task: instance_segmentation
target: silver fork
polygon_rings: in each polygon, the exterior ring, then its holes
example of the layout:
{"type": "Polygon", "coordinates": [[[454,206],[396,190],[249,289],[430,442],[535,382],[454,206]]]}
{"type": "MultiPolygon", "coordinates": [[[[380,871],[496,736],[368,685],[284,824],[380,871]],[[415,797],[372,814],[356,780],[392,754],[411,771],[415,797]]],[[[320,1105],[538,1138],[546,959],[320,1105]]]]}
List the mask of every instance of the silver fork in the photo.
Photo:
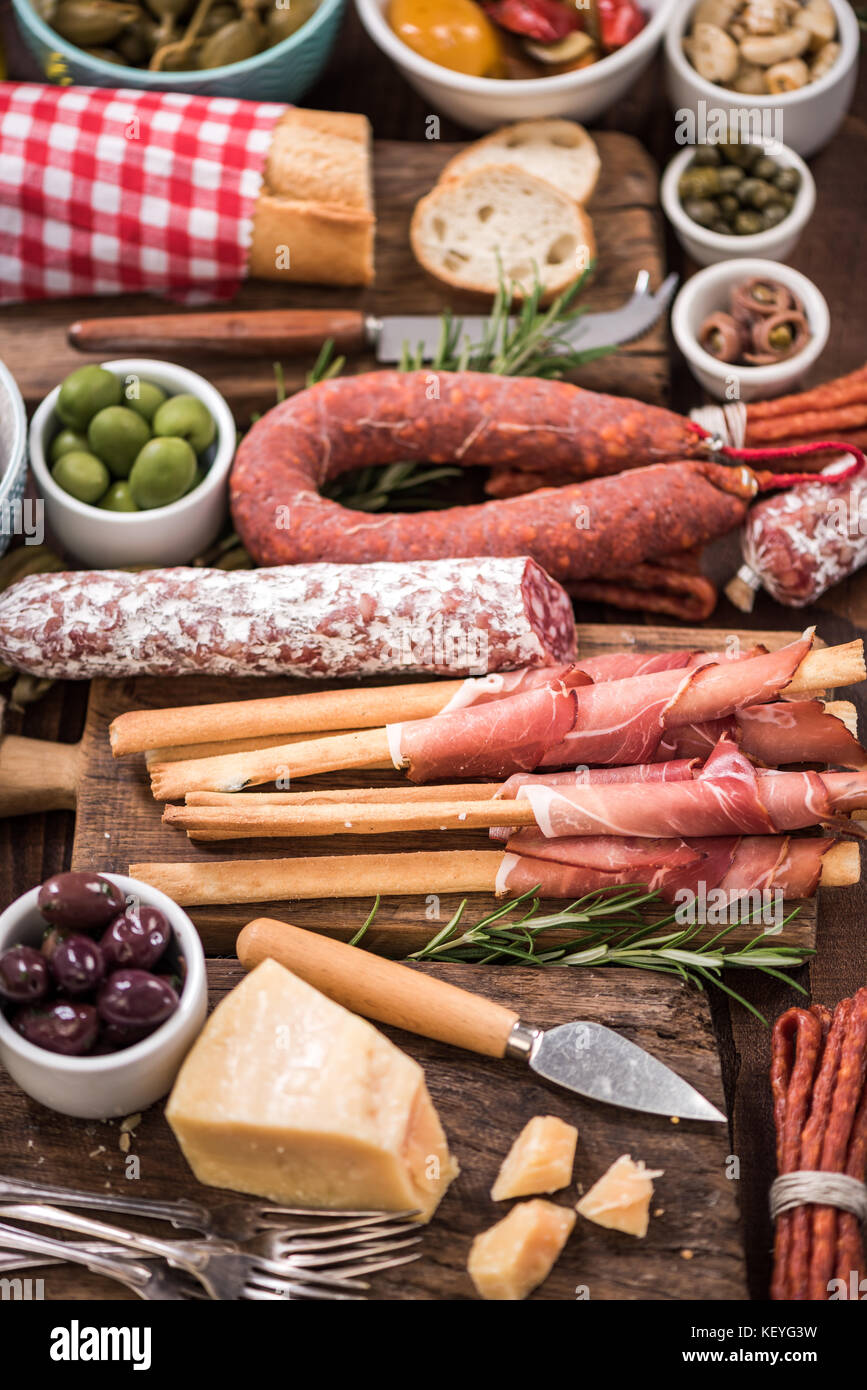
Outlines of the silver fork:
{"type": "Polygon", "coordinates": [[[310,1209],[285,1207],[239,1198],[227,1199],[210,1209],[185,1199],[165,1201],[108,1193],[100,1193],[19,1179],[0,1177],[0,1201],[46,1201],[68,1207],[141,1216],[168,1222],[177,1229],[195,1230],[206,1236],[237,1242],[246,1240],[270,1230],[286,1231],[293,1228],[293,1217],[298,1223],[297,1230],[304,1230],[311,1220],[345,1220],[349,1224],[384,1222],[408,1218],[419,1213],[409,1212],[386,1213],[355,1210],[315,1211],[310,1209]]]}
{"type": "MultiPolygon", "coordinates": [[[[141,1262],[78,1247],[75,1243],[62,1241],[0,1222],[0,1244],[19,1252],[24,1256],[44,1257],[48,1263],[70,1261],[124,1285],[146,1301],[174,1301],[204,1297],[198,1285],[188,1285],[184,1288],[177,1273],[154,1263],[141,1262]]],[[[7,1267],[29,1267],[42,1261],[38,1259],[7,1267]]]]}
{"type": "MultiPolygon", "coordinates": [[[[111,1241],[136,1253],[164,1260],[170,1267],[182,1270],[196,1278],[211,1298],[230,1302],[247,1296],[246,1289],[264,1286],[280,1296],[293,1297],[301,1284],[332,1291],[352,1289],[351,1276],[378,1271],[415,1260],[421,1252],[399,1255],[391,1252],[415,1241],[392,1244],[386,1235],[374,1243],[363,1238],[352,1251],[333,1250],[329,1241],[320,1250],[314,1238],[307,1239],[304,1250],[284,1252],[278,1260],[260,1251],[248,1251],[209,1240],[167,1241],[48,1205],[14,1204],[0,1206],[0,1216],[54,1227],[95,1239],[111,1241]],[[343,1268],[338,1275],[327,1272],[331,1266],[352,1264],[352,1268],[343,1268]]],[[[398,1236],[406,1229],[406,1223],[398,1224],[398,1236]]],[[[307,1292],[303,1296],[318,1296],[307,1292]]]]}

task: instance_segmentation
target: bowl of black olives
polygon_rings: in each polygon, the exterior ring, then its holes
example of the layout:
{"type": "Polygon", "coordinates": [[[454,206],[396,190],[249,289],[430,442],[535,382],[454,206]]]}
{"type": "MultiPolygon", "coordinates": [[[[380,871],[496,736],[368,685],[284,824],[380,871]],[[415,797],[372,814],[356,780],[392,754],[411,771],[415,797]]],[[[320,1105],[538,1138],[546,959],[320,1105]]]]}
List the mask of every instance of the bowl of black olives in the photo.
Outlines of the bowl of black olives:
{"type": "Polygon", "coordinates": [[[663,207],[684,250],[702,267],[732,258],[755,257],[784,262],[796,244],[814,211],[816,195],[814,180],[805,162],[792,150],[776,141],[754,142],[719,142],[685,146],[670,162],[663,175],[660,194],[663,207]]]}
{"type": "Polygon", "coordinates": [[[136,880],[116,874],[76,871],[56,875],[12,903],[0,916],[0,1060],[18,1085],[35,1099],[57,1111],[83,1118],[108,1118],[143,1109],[168,1092],[183,1059],[202,1026],[208,1003],[203,949],[197,932],[187,915],[164,894],[136,880]]]}

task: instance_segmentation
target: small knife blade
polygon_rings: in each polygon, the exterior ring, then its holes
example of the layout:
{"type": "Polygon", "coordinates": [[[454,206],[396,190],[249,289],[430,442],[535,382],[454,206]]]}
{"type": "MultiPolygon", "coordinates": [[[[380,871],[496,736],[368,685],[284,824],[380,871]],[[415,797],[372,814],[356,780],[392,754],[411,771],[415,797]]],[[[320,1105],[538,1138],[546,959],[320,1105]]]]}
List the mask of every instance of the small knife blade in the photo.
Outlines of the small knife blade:
{"type": "Polygon", "coordinates": [[[533,1071],[545,1079],[590,1099],[639,1111],[681,1118],[726,1123],[726,1117],[691,1085],[651,1054],[604,1025],[587,1021],[576,1021],[543,1031],[516,1024],[506,1054],[526,1060],[533,1071]]]}

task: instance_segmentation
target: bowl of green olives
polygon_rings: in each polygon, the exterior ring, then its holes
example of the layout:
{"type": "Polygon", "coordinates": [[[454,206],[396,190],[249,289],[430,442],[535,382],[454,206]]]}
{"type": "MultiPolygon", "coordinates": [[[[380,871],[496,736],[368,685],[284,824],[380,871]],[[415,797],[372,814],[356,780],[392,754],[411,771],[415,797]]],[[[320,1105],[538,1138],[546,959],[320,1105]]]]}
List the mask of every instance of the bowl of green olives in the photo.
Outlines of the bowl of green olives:
{"type": "Polygon", "coordinates": [[[194,0],[12,0],[20,34],[50,82],[101,87],[121,87],[297,103],[325,68],[338,33],[346,0],[194,0]]]}
{"type": "Polygon", "coordinates": [[[660,194],[662,205],[684,250],[697,264],[705,266],[733,258],[756,257],[782,262],[792,251],[814,211],[816,195],[814,180],[806,164],[794,151],[776,141],[688,145],[671,160],[663,175],[660,194]]]}
{"type": "Polygon", "coordinates": [[[34,413],[29,436],[30,465],[40,494],[44,500],[47,525],[62,548],[78,560],[95,567],[184,564],[213,543],[226,517],[228,476],[236,447],[236,427],[226,400],[202,376],[180,366],[156,360],[126,359],[79,367],[46,397],[34,413]]]}

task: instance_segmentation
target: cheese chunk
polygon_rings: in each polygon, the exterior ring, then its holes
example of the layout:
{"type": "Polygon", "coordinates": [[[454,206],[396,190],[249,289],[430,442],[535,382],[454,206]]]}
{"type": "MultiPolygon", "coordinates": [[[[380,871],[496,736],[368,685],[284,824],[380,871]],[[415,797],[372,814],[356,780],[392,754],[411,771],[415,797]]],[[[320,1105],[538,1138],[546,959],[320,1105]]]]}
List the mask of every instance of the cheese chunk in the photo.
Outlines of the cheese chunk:
{"type": "Polygon", "coordinates": [[[189,1165],[201,1183],[257,1195],[279,1204],[327,1208],[394,1210],[419,1209],[427,1221],[458,1171],[427,1090],[422,1068],[372,1027],[270,959],[262,962],[218,1005],[182,1066],[165,1113],[189,1165]]]}
{"type": "Polygon", "coordinates": [[[579,1214],[604,1227],[617,1230],[643,1238],[648,1232],[649,1206],[653,1191],[652,1179],[662,1176],[663,1170],[647,1170],[642,1161],[634,1162],[629,1155],[619,1157],[578,1203],[576,1209],[579,1214]]]}
{"type": "Polygon", "coordinates": [[[538,1199],[516,1205],[501,1221],[475,1238],[469,1254],[468,1271],[479,1295],[486,1300],[521,1300],[546,1279],[560,1254],[574,1226],[576,1218],[572,1210],[544,1200],[538,1199]]]}
{"type": "Polygon", "coordinates": [[[527,1124],[515,1140],[501,1167],[491,1192],[492,1199],[498,1201],[541,1193],[551,1193],[568,1186],[571,1180],[578,1135],[578,1129],[554,1116],[535,1116],[527,1124]]]}

